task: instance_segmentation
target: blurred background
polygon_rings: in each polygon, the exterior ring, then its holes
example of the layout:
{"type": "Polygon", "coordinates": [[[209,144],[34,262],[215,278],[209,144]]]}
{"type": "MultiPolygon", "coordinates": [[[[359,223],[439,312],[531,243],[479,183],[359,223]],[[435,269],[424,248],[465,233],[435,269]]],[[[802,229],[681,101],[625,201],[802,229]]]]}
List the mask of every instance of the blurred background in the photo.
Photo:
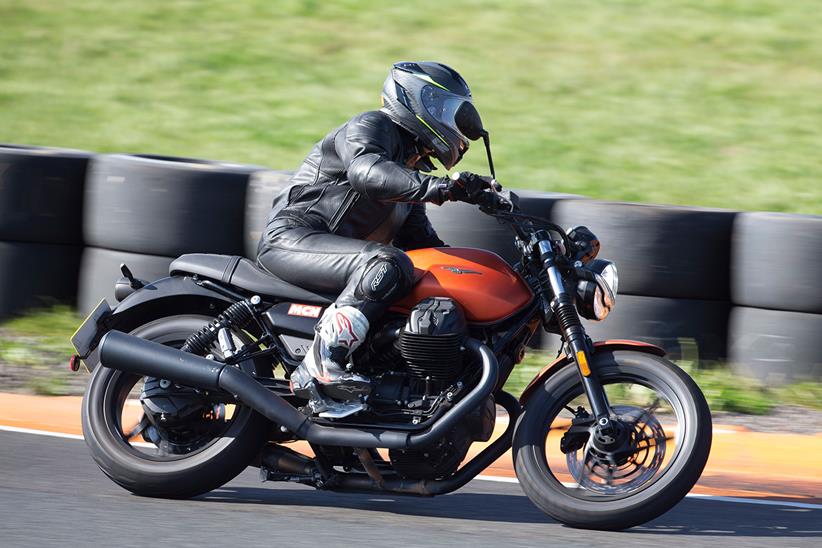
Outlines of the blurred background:
{"type": "MultiPolygon", "coordinates": [[[[668,244],[672,264],[658,265],[662,277],[691,260],[702,263],[693,294],[628,288],[620,333],[667,344],[701,384],[716,411],[797,415],[820,405],[822,295],[810,280],[822,271],[822,161],[822,43],[818,38],[822,15],[816,2],[767,0],[482,2],[475,1],[392,3],[364,1],[104,1],[100,0],[0,2],[0,142],[88,150],[97,153],[133,153],[205,158],[277,170],[294,169],[317,140],[357,112],[378,108],[381,85],[393,61],[435,59],[457,68],[468,81],[491,138],[499,181],[513,188],[571,194],[597,200],[596,205],[564,202],[555,215],[566,224],[589,223],[603,242],[603,255],[637,270],[619,250],[646,237],[660,249],[671,233],[680,238],[668,244]],[[781,363],[776,382],[759,363],[731,367],[734,355],[759,353],[781,363]],[[782,280],[777,302],[756,296],[763,277],[782,280]],[[689,206],[670,215],[638,206],[611,205],[613,201],[689,206]],[[704,280],[713,265],[722,290],[704,295],[704,280]],[[667,328],[680,313],[689,316],[682,334],[667,328]],[[651,307],[660,315],[632,323],[629,316],[651,307]],[[707,351],[697,330],[711,322],[708,347],[707,351]],[[620,222],[639,210],[642,223],[620,222]],[[776,217],[735,211],[801,214],[776,217]],[[691,235],[693,226],[710,227],[691,235]],[[690,218],[683,226],[670,219],[690,218]]],[[[140,253],[161,258],[152,263],[161,272],[171,252],[104,243],[87,215],[100,213],[94,198],[102,169],[92,157],[87,188],[80,190],[75,218],[87,217],[76,237],[26,244],[68,246],[77,250],[58,277],[69,287],[54,294],[40,290],[37,303],[7,307],[0,329],[0,390],[61,394],[81,392],[83,379],[56,372],[70,352],[66,339],[77,323],[75,294],[107,295],[123,256],[140,253]],[[82,264],[96,272],[78,280],[66,272],[82,264]],[[90,266],[108,252],[108,270],[90,266]]],[[[18,243],[33,238],[0,232],[0,294],[16,292],[19,260],[4,269],[3,244],[20,256],[18,243]]],[[[483,151],[473,150],[459,168],[487,172],[483,151]]],[[[547,358],[538,354],[512,383],[516,391],[547,358]]],[[[36,277],[61,270],[49,249],[37,268],[36,277]]],[[[266,210],[271,198],[254,194],[253,188],[276,188],[250,176],[256,210],[266,210]]],[[[0,174],[16,165],[0,156],[0,174]]],[[[248,248],[238,239],[238,255],[248,248]]]]}
{"type": "MultiPolygon", "coordinates": [[[[295,167],[317,139],[358,112],[378,107],[382,83],[392,62],[433,58],[455,67],[466,77],[493,141],[501,180],[510,186],[573,193],[605,199],[822,214],[821,151],[822,145],[822,43],[817,39],[822,17],[817,2],[768,0],[483,2],[475,1],[392,3],[369,1],[103,1],[1,1],[0,138],[6,142],[50,145],[104,152],[137,152],[210,158],[289,169],[295,167]]],[[[468,155],[463,168],[484,171],[484,154],[468,155]]]]}

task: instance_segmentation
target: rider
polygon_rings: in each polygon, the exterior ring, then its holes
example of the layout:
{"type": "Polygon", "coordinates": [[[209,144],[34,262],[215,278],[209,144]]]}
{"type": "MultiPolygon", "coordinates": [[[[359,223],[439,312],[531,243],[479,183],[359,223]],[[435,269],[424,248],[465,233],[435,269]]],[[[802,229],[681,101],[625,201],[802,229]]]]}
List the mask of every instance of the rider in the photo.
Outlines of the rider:
{"type": "Polygon", "coordinates": [[[294,393],[312,400],[315,412],[336,404],[320,396],[315,380],[326,397],[353,404],[370,391],[369,379],[347,370],[348,359],[365,338],[371,324],[381,316],[392,301],[406,294],[413,284],[413,265],[403,250],[444,245],[426,217],[425,202],[439,205],[451,199],[483,204],[495,198],[485,190],[491,187],[491,179],[465,172],[455,180],[426,174],[435,168],[431,160],[436,158],[448,171],[458,163],[470,144],[484,130],[467,84],[458,73],[446,65],[433,62],[401,62],[393,66],[382,88],[382,109],[358,114],[317,143],[291,180],[289,188],[276,199],[258,249],[258,263],[269,272],[293,284],[316,291],[340,295],[319,319],[312,347],[291,377],[294,393]]]}

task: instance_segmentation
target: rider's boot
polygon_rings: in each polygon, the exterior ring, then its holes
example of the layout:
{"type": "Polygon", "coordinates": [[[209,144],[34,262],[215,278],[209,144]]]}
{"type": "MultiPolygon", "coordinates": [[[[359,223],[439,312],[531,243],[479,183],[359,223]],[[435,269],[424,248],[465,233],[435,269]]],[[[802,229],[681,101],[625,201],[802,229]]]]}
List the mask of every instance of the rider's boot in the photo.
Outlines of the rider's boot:
{"type": "Polygon", "coordinates": [[[322,416],[341,417],[352,414],[363,408],[362,398],[370,393],[371,387],[370,380],[366,377],[346,370],[351,355],[364,340],[369,328],[369,322],[360,310],[351,306],[338,307],[331,305],[325,312],[317,325],[314,341],[304,360],[291,375],[292,389],[295,395],[307,399],[313,412],[322,416]]]}

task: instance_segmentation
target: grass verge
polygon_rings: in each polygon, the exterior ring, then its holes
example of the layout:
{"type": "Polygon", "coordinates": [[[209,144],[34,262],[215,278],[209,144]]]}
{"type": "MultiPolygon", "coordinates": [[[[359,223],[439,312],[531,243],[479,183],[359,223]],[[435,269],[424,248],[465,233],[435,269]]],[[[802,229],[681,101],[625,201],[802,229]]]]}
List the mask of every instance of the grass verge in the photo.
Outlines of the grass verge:
{"type": "MultiPolygon", "coordinates": [[[[822,410],[822,383],[804,382],[775,387],[764,386],[753,380],[739,377],[726,367],[720,367],[708,370],[697,369],[686,363],[679,364],[697,383],[703,392],[712,410],[757,415],[768,414],[776,405],[798,405],[822,410]]],[[[517,366],[504,387],[508,391],[518,395],[544,366],[553,361],[554,356],[535,351],[528,354],[523,362],[517,366]]]]}
{"type": "MultiPolygon", "coordinates": [[[[822,11],[814,0],[713,0],[699,3],[685,0],[611,0],[402,2],[285,0],[249,0],[241,2],[173,0],[123,3],[100,0],[16,2],[0,0],[0,112],[0,141],[74,147],[103,152],[143,152],[222,159],[288,169],[296,167],[315,141],[357,112],[378,107],[380,88],[392,62],[435,58],[456,67],[465,76],[492,137],[500,181],[513,187],[576,193],[606,199],[822,214],[822,164],[818,160],[822,142],[822,40],[822,11]]],[[[481,147],[474,147],[460,168],[487,171],[481,147]]]]}

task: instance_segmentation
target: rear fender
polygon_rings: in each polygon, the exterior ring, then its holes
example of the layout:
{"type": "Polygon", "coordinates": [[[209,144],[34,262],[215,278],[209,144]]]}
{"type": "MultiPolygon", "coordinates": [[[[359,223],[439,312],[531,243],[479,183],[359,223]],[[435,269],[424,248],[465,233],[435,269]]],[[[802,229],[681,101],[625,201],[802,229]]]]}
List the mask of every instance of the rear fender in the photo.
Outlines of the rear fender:
{"type": "MultiPolygon", "coordinates": [[[[603,341],[595,342],[593,353],[596,354],[621,350],[628,350],[655,355],[660,357],[665,355],[666,351],[655,345],[639,341],[625,340],[607,340],[603,341]]],[[[541,370],[527,386],[520,397],[520,403],[523,407],[537,388],[542,385],[553,375],[566,366],[574,363],[573,358],[566,355],[562,355],[541,370]]]]}
{"type": "MultiPolygon", "coordinates": [[[[234,302],[226,296],[195,283],[192,278],[175,276],[160,279],[145,286],[127,296],[98,326],[98,331],[94,340],[99,342],[100,338],[107,332],[115,329],[127,333],[148,322],[165,317],[186,314],[215,316],[234,302]]],[[[90,356],[83,361],[89,369],[95,368],[99,361],[96,344],[90,350],[90,356]]]]}
{"type": "Polygon", "coordinates": [[[113,318],[133,315],[138,311],[144,311],[158,308],[168,312],[191,313],[200,307],[204,313],[222,309],[234,302],[229,298],[215,291],[197,284],[191,277],[174,276],[164,278],[146,285],[126,297],[114,310],[113,318]]]}

